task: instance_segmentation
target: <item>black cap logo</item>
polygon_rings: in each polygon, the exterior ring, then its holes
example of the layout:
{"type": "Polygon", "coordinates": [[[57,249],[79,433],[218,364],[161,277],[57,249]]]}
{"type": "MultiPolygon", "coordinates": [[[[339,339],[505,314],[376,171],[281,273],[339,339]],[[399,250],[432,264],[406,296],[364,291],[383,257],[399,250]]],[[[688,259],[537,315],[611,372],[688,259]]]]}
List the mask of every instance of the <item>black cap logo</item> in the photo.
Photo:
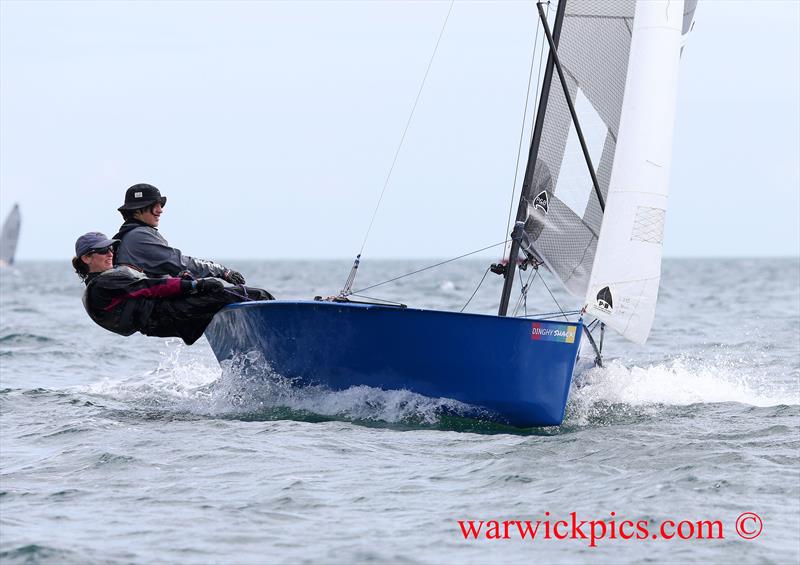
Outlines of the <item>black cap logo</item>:
{"type": "Polygon", "coordinates": [[[539,209],[546,215],[548,211],[548,193],[544,190],[543,190],[537,194],[533,201],[533,206],[539,209]]]}
{"type": "Polygon", "coordinates": [[[611,292],[608,286],[606,286],[599,291],[596,298],[597,302],[596,307],[606,312],[611,312],[613,309],[613,302],[611,292]]]}

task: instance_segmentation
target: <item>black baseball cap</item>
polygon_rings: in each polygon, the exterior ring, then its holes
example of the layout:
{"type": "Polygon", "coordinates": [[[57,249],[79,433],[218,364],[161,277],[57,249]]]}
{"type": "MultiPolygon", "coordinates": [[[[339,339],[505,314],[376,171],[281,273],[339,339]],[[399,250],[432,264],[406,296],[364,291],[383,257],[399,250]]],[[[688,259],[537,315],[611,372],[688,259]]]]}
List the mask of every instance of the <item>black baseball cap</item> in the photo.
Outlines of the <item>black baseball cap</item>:
{"type": "Polygon", "coordinates": [[[104,234],[100,232],[88,232],[78,238],[75,244],[75,251],[77,258],[87,254],[93,250],[103,249],[116,244],[121,240],[115,239],[110,239],[104,234]]]}

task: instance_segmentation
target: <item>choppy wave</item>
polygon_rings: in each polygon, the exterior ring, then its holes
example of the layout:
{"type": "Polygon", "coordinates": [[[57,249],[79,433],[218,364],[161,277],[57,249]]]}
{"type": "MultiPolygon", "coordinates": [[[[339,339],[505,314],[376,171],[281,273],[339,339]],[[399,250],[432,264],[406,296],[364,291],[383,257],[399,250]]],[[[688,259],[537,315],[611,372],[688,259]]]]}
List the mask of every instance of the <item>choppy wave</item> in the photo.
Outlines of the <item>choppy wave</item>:
{"type": "Polygon", "coordinates": [[[685,406],[691,404],[733,402],[761,407],[800,404],[800,396],[796,388],[783,387],[757,373],[743,370],[732,362],[679,358],[669,362],[643,367],[628,367],[619,360],[612,361],[604,368],[594,368],[578,377],[571,396],[580,402],[610,402],[638,406],[656,404],[685,406]]]}
{"type": "MultiPolygon", "coordinates": [[[[152,372],[119,380],[106,379],[87,387],[85,391],[130,404],[144,411],[162,411],[166,418],[181,414],[205,417],[256,420],[293,419],[311,421],[333,419],[357,422],[441,427],[473,430],[475,426],[465,424],[458,418],[487,419],[489,413],[452,399],[427,397],[405,390],[383,390],[366,386],[355,386],[338,392],[322,386],[294,386],[291,381],[275,374],[260,355],[251,354],[223,364],[222,368],[207,359],[192,358],[191,351],[181,344],[165,352],[158,367],[152,372]]],[[[634,417],[654,417],[666,407],[721,403],[736,403],[758,407],[800,404],[797,388],[781,387],[754,370],[744,371],[736,362],[722,358],[713,361],[678,357],[671,361],[645,366],[628,366],[620,360],[613,360],[603,368],[592,368],[578,375],[573,383],[565,420],[566,426],[589,425],[599,417],[605,422],[634,417]]],[[[490,424],[485,431],[497,431],[490,424]]]]}
{"type": "Polygon", "coordinates": [[[9,333],[4,333],[0,335],[0,344],[6,345],[11,344],[16,344],[47,343],[56,341],[52,338],[47,336],[23,332],[13,332],[9,333]]]}
{"type": "Polygon", "coordinates": [[[5,563],[30,563],[47,562],[54,563],[70,561],[77,562],[72,560],[78,556],[74,552],[38,544],[27,544],[18,547],[0,552],[0,559],[5,563]]]}
{"type": "Polygon", "coordinates": [[[573,384],[567,409],[567,423],[586,424],[601,415],[606,419],[616,414],[622,417],[649,415],[654,417],[661,409],[702,404],[735,403],[757,407],[795,406],[800,404],[799,388],[779,385],[772,379],[752,368],[746,369],[735,361],[722,358],[707,360],[681,357],[671,361],[647,366],[628,366],[618,359],[608,362],[604,368],[593,368],[577,376],[573,384]]]}
{"type": "Polygon", "coordinates": [[[152,373],[120,380],[106,379],[83,388],[85,392],[139,405],[144,408],[157,407],[165,411],[189,413],[208,417],[255,419],[297,418],[302,420],[333,419],[362,422],[381,422],[416,425],[436,425],[442,415],[454,415],[478,418],[486,414],[478,408],[450,399],[428,397],[405,390],[387,391],[367,386],[355,386],[338,392],[318,385],[296,387],[290,380],[274,373],[259,355],[242,356],[233,362],[227,362],[221,367],[202,361],[184,359],[185,348],[179,345],[152,373]]]}
{"type": "MultiPolygon", "coordinates": [[[[602,562],[655,560],[660,561],[754,562],[764,558],[765,543],[774,562],[798,562],[797,536],[800,514],[785,501],[798,500],[800,364],[797,262],[725,262],[666,262],[658,324],[647,347],[627,346],[611,332],[606,334],[607,367],[577,372],[562,427],[517,430],[459,415],[452,401],[360,387],[338,392],[312,387],[297,389],[254,358],[221,368],[204,340],[194,346],[142,336],[121,337],[96,327],[82,311],[79,284],[66,263],[25,266],[25,279],[3,287],[1,335],[26,333],[53,339],[46,344],[29,337],[0,343],[0,387],[0,438],[3,447],[0,563],[170,562],[193,563],[287,561],[386,561],[410,560],[484,562],[500,555],[504,562],[530,562],[530,543],[455,543],[456,518],[542,518],[542,512],[582,511],[587,518],[606,517],[611,509],[637,519],[708,517],[722,520],[732,530],[736,514],[751,510],[765,517],[762,542],[624,544],[609,542],[595,548],[550,542],[535,546],[545,562],[570,562],[589,552],[602,562]],[[385,542],[366,552],[360,542],[366,528],[385,542]],[[36,315],[21,310],[26,304],[41,311],[36,315]]],[[[258,263],[245,270],[249,279],[269,281],[281,297],[325,293],[351,265],[258,263]]],[[[487,266],[476,262],[472,271],[454,269],[428,278],[389,297],[436,309],[460,309],[487,266]]],[[[498,289],[490,298],[479,292],[471,304],[475,311],[493,313],[498,289]]],[[[418,266],[386,263],[376,281],[418,266]]]]}

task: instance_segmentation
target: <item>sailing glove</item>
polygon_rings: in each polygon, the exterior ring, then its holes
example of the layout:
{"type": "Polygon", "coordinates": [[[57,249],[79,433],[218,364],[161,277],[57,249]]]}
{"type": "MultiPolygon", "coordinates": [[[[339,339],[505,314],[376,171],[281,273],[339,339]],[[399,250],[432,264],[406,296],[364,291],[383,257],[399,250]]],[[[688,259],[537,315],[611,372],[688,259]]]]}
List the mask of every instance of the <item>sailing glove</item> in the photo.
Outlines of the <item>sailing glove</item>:
{"type": "Polygon", "coordinates": [[[223,283],[214,278],[204,278],[194,281],[196,293],[201,295],[206,294],[213,294],[222,292],[224,288],[223,283]]]}
{"type": "Polygon", "coordinates": [[[230,269],[226,269],[223,273],[221,277],[224,280],[232,284],[236,285],[245,284],[245,279],[241,273],[230,269]]]}

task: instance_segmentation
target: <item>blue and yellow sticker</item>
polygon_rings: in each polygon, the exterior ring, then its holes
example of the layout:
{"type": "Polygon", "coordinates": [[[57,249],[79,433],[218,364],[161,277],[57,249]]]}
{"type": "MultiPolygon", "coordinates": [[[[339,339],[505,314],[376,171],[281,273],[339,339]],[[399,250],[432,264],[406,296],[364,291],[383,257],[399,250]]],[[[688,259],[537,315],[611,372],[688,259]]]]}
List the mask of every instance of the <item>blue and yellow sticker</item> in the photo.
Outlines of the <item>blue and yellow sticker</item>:
{"type": "Polygon", "coordinates": [[[532,322],[531,340],[552,341],[564,343],[574,343],[576,335],[576,326],[547,322],[532,322]]]}

